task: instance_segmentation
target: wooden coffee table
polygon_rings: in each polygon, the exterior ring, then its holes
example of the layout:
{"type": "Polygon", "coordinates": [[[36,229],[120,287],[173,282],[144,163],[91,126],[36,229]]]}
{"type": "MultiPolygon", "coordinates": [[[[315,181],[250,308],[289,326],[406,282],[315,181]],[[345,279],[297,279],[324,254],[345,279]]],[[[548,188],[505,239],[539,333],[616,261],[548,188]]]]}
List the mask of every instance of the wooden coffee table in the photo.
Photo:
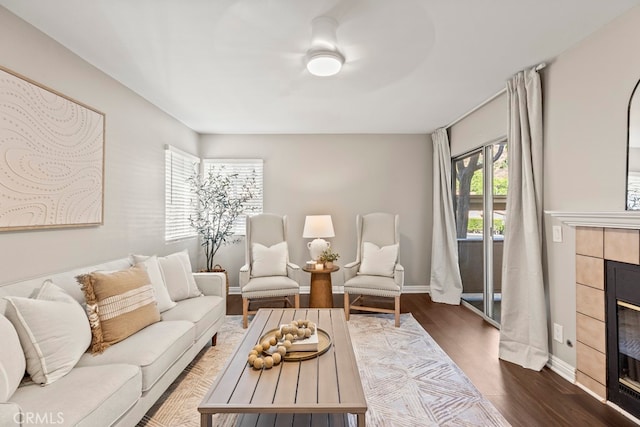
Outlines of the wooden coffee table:
{"type": "Polygon", "coordinates": [[[198,407],[201,417],[201,426],[212,427],[212,415],[218,413],[239,413],[238,426],[324,425],[331,426],[348,426],[347,413],[356,414],[358,427],[364,427],[367,407],[343,309],[259,309],[241,341],[198,407]],[[247,365],[247,355],[264,333],[296,319],[308,319],[316,323],[318,327],[329,334],[332,344],[326,353],[309,360],[283,362],[269,370],[255,370],[247,365]]]}

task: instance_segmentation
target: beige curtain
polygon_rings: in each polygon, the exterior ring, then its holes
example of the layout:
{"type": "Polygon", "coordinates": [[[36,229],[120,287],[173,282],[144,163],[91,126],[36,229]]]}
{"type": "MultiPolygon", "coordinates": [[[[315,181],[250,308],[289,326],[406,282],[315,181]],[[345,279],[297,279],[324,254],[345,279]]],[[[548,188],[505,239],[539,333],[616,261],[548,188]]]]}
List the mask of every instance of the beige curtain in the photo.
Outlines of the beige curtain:
{"type": "Polygon", "coordinates": [[[507,198],[507,207],[502,275],[501,328],[499,350],[499,358],[518,364],[526,368],[539,370],[544,367],[548,359],[548,342],[547,321],[542,266],[542,160],[543,149],[542,96],[540,77],[535,68],[519,73],[507,82],[508,108],[509,188],[507,198]]]}
{"type": "Polygon", "coordinates": [[[459,305],[462,291],[462,283],[459,269],[455,219],[453,207],[451,180],[451,159],[448,136],[445,128],[439,128],[432,134],[433,148],[433,219],[432,245],[430,290],[431,299],[435,302],[459,305]]]}

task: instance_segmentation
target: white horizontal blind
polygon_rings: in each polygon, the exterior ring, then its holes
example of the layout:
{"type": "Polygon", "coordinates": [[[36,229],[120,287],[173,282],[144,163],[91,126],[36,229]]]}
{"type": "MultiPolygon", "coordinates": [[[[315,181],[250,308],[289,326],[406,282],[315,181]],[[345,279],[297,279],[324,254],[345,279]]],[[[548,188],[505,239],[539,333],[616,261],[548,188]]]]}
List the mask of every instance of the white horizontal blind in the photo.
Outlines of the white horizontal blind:
{"type": "MultiPolygon", "coordinates": [[[[204,173],[207,174],[212,170],[230,175],[237,174],[236,178],[232,180],[235,189],[240,190],[245,180],[255,174],[255,179],[254,198],[247,203],[247,206],[253,209],[247,211],[249,215],[259,214],[263,212],[263,159],[203,159],[204,173]]],[[[242,215],[237,218],[233,227],[234,234],[239,235],[244,235],[246,231],[246,215],[242,215]]]]}
{"type": "Polygon", "coordinates": [[[165,241],[167,241],[197,236],[197,231],[190,226],[189,217],[196,212],[196,206],[192,201],[190,186],[187,179],[199,170],[200,160],[196,157],[170,146],[166,146],[165,157],[165,241]]]}

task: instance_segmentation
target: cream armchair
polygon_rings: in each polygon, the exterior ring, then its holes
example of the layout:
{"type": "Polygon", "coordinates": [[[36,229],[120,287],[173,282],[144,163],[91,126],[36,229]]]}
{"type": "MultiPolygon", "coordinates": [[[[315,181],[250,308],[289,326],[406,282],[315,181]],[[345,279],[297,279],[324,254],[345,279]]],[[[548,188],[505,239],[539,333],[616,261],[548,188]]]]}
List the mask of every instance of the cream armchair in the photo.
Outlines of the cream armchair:
{"type": "Polygon", "coordinates": [[[356,220],[357,246],[356,261],[346,264],[343,269],[344,279],[344,303],[346,319],[349,320],[351,309],[395,314],[395,327],[400,326],[400,301],[404,280],[404,268],[399,263],[399,216],[387,213],[372,213],[365,215],[357,215],[356,220]],[[364,295],[394,298],[394,310],[362,305],[364,295]],[[351,302],[350,295],[359,295],[351,302]]]}
{"type": "Polygon", "coordinates": [[[245,265],[240,268],[239,281],[243,302],[243,327],[246,328],[248,324],[248,315],[257,312],[249,310],[250,299],[284,297],[285,303],[299,308],[299,281],[300,267],[288,261],[289,257],[287,242],[287,217],[270,214],[261,214],[247,218],[246,225],[245,265]],[[294,295],[294,303],[292,304],[288,297],[294,295]]]}

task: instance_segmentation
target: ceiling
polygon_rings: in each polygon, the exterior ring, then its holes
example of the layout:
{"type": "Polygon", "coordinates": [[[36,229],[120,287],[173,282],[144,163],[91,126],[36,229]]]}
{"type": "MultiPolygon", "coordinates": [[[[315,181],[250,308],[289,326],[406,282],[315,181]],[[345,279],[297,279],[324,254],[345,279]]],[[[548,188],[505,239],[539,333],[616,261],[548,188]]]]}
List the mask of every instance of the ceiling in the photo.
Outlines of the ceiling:
{"type": "Polygon", "coordinates": [[[199,133],[425,133],[446,125],[502,89],[506,79],[519,70],[553,58],[640,2],[640,0],[181,0],[0,0],[0,4],[199,133]],[[304,57],[311,40],[311,21],[319,15],[336,18],[338,47],[347,59],[341,72],[333,77],[313,77],[304,67],[304,57]]]}

